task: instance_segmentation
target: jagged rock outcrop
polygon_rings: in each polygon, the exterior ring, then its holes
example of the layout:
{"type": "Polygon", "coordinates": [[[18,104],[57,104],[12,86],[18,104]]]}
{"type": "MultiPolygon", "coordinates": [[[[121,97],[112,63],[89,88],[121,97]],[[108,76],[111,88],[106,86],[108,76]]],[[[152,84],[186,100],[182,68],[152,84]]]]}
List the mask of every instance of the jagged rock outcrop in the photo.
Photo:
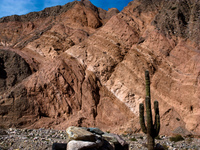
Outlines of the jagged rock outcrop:
{"type": "Polygon", "coordinates": [[[45,127],[56,127],[63,128],[71,124],[79,126],[94,126],[100,124],[106,128],[107,124],[113,125],[116,124],[120,124],[124,121],[128,121],[132,116],[128,109],[121,103],[115,102],[116,98],[110,96],[110,92],[104,88],[92,72],[88,71],[79,63],[75,59],[65,55],[63,59],[59,57],[52,62],[48,62],[38,71],[21,82],[21,83],[5,92],[1,99],[2,108],[1,113],[4,127],[5,126],[27,127],[27,125],[31,127],[38,128],[42,126],[45,127]],[[114,120],[105,114],[110,111],[116,112],[114,120]],[[110,107],[104,108],[105,104],[113,103],[114,108],[110,109],[110,107]],[[98,118],[99,122],[95,121],[98,113],[98,118]],[[106,100],[110,100],[111,101],[106,103],[106,100]],[[120,110],[123,112],[120,115],[120,110]],[[20,117],[16,114],[22,115],[20,117]]]}
{"type": "Polygon", "coordinates": [[[3,92],[14,86],[18,83],[23,82],[21,81],[27,77],[32,74],[31,70],[28,63],[19,55],[11,51],[1,50],[0,48],[0,91],[3,92]]]}
{"type": "Polygon", "coordinates": [[[134,0],[119,13],[116,9],[111,9],[107,11],[101,9],[94,6],[87,0],[83,0],[60,6],[46,9],[37,13],[31,13],[33,19],[27,19],[30,14],[16,17],[22,19],[12,19],[13,16],[0,19],[0,44],[1,48],[7,51],[11,50],[21,56],[29,65],[33,73],[23,80],[1,93],[1,98],[0,102],[1,110],[1,119],[6,127],[12,126],[37,128],[42,127],[65,128],[70,125],[83,126],[97,126],[103,129],[112,131],[123,132],[129,128],[136,132],[140,130],[138,118],[139,104],[144,101],[144,93],[145,85],[143,71],[149,68],[151,79],[152,99],[158,100],[160,105],[161,129],[161,134],[171,134],[173,130],[180,127],[187,130],[193,134],[200,134],[199,112],[200,90],[200,63],[199,56],[200,52],[199,37],[200,22],[199,18],[200,15],[198,11],[200,6],[199,1],[191,0],[162,1],[156,0],[134,0]],[[40,15],[44,13],[49,15],[40,15]],[[8,110],[12,107],[12,111],[8,110]]]}

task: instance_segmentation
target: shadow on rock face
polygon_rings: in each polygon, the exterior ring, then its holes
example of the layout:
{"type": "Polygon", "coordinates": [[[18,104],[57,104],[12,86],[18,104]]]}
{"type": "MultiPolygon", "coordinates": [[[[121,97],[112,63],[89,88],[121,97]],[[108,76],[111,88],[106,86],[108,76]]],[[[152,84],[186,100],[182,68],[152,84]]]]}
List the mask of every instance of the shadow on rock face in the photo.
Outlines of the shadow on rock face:
{"type": "Polygon", "coordinates": [[[7,50],[0,50],[0,86],[0,90],[3,91],[8,89],[12,87],[18,83],[20,82],[27,77],[32,74],[29,64],[20,56],[14,52],[7,50]]]}
{"type": "Polygon", "coordinates": [[[66,150],[67,146],[67,143],[53,143],[52,148],[52,150],[66,150]]]}

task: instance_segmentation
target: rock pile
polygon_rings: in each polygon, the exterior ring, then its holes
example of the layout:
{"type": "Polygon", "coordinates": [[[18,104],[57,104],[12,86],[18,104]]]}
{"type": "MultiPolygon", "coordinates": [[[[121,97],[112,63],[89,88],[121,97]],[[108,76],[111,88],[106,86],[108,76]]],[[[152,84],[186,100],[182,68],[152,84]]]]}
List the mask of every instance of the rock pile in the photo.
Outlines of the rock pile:
{"type": "Polygon", "coordinates": [[[106,133],[97,128],[93,128],[77,127],[72,126],[66,129],[67,137],[67,144],[59,143],[54,143],[52,147],[52,150],[64,149],[69,150],[80,150],[84,149],[99,150],[128,150],[128,145],[119,135],[106,133]]]}

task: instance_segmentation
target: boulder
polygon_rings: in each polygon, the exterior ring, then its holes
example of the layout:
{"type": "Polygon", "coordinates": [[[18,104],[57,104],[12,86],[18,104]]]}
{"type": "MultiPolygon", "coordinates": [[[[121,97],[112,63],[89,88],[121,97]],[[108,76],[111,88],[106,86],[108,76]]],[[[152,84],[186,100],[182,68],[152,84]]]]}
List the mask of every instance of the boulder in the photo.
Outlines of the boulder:
{"type": "Polygon", "coordinates": [[[112,136],[116,138],[118,142],[121,146],[125,146],[128,145],[126,141],[120,136],[116,134],[111,134],[112,136]]]}
{"type": "Polygon", "coordinates": [[[176,128],[172,133],[173,135],[177,135],[186,136],[192,135],[193,134],[186,129],[180,126],[176,128]]]}
{"type": "Polygon", "coordinates": [[[105,133],[98,128],[89,128],[86,130],[96,134],[101,135],[105,133]]]}
{"type": "Polygon", "coordinates": [[[73,140],[71,141],[67,144],[67,150],[80,150],[85,149],[94,148],[98,145],[94,142],[86,141],[73,140]]]}
{"type": "Polygon", "coordinates": [[[117,139],[111,134],[107,133],[104,133],[102,136],[104,140],[108,141],[110,143],[114,144],[118,144],[119,143],[117,139]]]}
{"type": "Polygon", "coordinates": [[[68,142],[72,140],[77,140],[86,141],[90,141],[95,142],[95,136],[94,134],[79,127],[72,126],[66,129],[67,136],[67,140],[68,142]]]}
{"type": "Polygon", "coordinates": [[[102,136],[103,139],[109,142],[109,143],[113,148],[115,150],[128,150],[128,145],[124,139],[123,141],[123,138],[116,134],[114,134],[104,133],[102,136]]]}

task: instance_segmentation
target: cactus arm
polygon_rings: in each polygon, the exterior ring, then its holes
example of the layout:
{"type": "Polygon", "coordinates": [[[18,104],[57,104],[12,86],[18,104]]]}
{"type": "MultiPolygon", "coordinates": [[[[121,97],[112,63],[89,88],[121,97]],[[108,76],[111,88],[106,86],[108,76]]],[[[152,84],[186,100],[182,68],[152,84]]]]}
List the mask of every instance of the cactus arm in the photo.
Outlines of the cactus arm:
{"type": "Polygon", "coordinates": [[[147,143],[148,150],[153,150],[154,148],[155,143],[154,136],[154,129],[152,117],[151,105],[151,101],[150,97],[146,97],[145,101],[146,105],[146,109],[147,125],[147,141],[148,145],[147,143]]]}
{"type": "Polygon", "coordinates": [[[151,104],[150,97],[146,97],[145,99],[146,109],[147,125],[147,134],[152,135],[153,128],[152,113],[151,108],[151,104]]]}
{"type": "Polygon", "coordinates": [[[147,133],[147,129],[145,125],[144,112],[144,105],[141,103],[139,106],[139,113],[140,123],[142,131],[146,134],[147,133]]]}
{"type": "Polygon", "coordinates": [[[159,112],[158,101],[154,101],[154,106],[155,116],[154,129],[154,137],[158,136],[160,129],[160,117],[159,112]]]}
{"type": "Polygon", "coordinates": [[[149,71],[146,70],[145,72],[145,76],[146,88],[146,97],[150,97],[150,82],[149,71]]]}
{"type": "Polygon", "coordinates": [[[154,137],[157,137],[159,133],[160,129],[160,117],[161,116],[157,115],[155,117],[154,132],[154,137]]]}

